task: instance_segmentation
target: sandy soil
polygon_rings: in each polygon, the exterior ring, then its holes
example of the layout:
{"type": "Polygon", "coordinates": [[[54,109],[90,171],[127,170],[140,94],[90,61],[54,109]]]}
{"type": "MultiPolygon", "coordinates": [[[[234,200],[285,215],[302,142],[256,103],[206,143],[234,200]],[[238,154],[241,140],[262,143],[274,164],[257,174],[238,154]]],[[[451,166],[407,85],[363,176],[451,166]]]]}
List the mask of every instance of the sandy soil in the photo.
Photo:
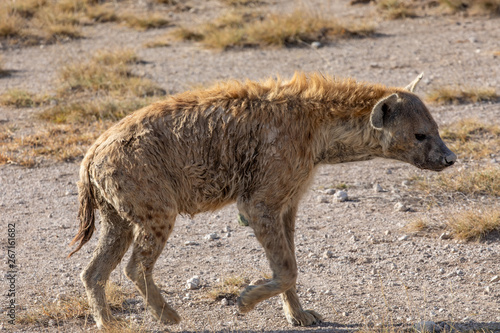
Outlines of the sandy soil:
{"type": "MultiPolygon", "coordinates": [[[[180,325],[165,327],[156,323],[145,310],[142,300],[118,267],[111,279],[133,293],[126,309],[114,315],[134,321],[144,331],[236,331],[344,332],[388,326],[398,330],[422,321],[431,321],[445,328],[500,330],[500,284],[492,278],[500,274],[500,243],[493,237],[483,242],[464,243],[430,236],[424,237],[406,232],[404,226],[419,217],[429,217],[438,222],[461,209],[484,205],[500,207],[498,197],[437,197],[401,183],[416,176],[430,177],[431,173],[394,161],[376,160],[367,162],[329,166],[320,169],[298,212],[296,240],[299,268],[298,289],[304,306],[323,314],[325,321],[321,325],[303,328],[290,327],[284,318],[278,296],[261,303],[250,313],[241,316],[233,304],[225,305],[208,297],[208,293],[219,281],[229,277],[261,278],[270,274],[264,253],[249,227],[238,226],[236,209],[233,205],[214,213],[201,214],[193,218],[179,217],[173,234],[157,264],[154,275],[165,296],[184,318],[180,325]],[[320,203],[324,190],[346,183],[350,201],[320,203]],[[200,276],[203,288],[185,291],[185,281],[195,275],[200,276]],[[394,205],[400,201],[410,208],[408,212],[395,211],[394,205]],[[217,232],[221,239],[210,241],[203,236],[217,232]],[[380,184],[384,192],[374,192],[373,184],[380,184]],[[198,245],[184,245],[191,240],[198,245]]],[[[420,71],[426,74],[417,92],[423,96],[433,87],[448,85],[500,87],[500,59],[493,54],[499,50],[500,20],[478,17],[424,15],[414,19],[387,21],[379,19],[372,6],[350,6],[347,1],[316,1],[306,5],[319,10],[333,13],[340,19],[366,18],[376,23],[378,36],[364,39],[340,40],[317,49],[299,48],[262,50],[248,49],[220,53],[203,49],[195,44],[177,42],[166,48],[144,49],[143,43],[173,28],[139,32],[116,25],[100,25],[84,28],[86,38],[61,44],[2,50],[5,67],[13,71],[11,76],[0,78],[0,93],[14,87],[41,93],[54,86],[58,68],[68,62],[89,57],[95,50],[133,48],[145,62],[134,70],[158,83],[170,93],[181,92],[194,84],[210,82],[226,78],[259,79],[278,74],[287,78],[297,70],[322,72],[392,85],[407,85],[420,71]]],[[[7,229],[9,223],[15,223],[17,275],[16,286],[17,315],[21,316],[42,303],[85,293],[78,275],[90,258],[98,237],[94,237],[79,253],[67,260],[68,244],[76,232],[78,163],[58,163],[47,161],[32,169],[11,165],[0,166],[0,218],[3,232],[0,238],[2,271],[7,271],[7,229]]],[[[500,106],[485,103],[452,106],[431,106],[431,111],[440,125],[471,117],[500,125],[500,106]]],[[[95,330],[91,318],[29,325],[9,325],[7,296],[2,298],[1,330],[16,331],[78,332],[95,330]]],[[[178,24],[217,16],[223,6],[216,2],[193,1],[193,12],[172,12],[171,18],[178,24]]],[[[0,107],[0,121],[29,129],[38,126],[32,115],[40,110],[0,107]]],[[[290,10],[299,3],[276,1],[264,10],[290,10]]],[[[2,296],[7,295],[10,283],[2,273],[0,288],[2,296]]],[[[500,165],[492,159],[485,159],[480,165],[500,165]]],[[[461,168],[465,162],[459,161],[455,168],[461,168]]]]}

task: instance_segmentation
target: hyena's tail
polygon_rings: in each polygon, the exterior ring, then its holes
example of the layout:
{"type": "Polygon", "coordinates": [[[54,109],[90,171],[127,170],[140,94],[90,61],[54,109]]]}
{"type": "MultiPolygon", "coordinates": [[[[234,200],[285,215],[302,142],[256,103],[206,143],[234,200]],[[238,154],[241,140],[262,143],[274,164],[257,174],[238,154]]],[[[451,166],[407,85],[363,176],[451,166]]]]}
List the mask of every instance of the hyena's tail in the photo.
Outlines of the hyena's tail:
{"type": "Polygon", "coordinates": [[[80,173],[80,181],[78,182],[79,198],[79,208],[78,217],[80,221],[79,229],[77,234],[73,239],[70,244],[72,247],[75,243],[79,242],[78,246],[67,256],[69,257],[81,249],[83,245],[89,241],[92,236],[95,229],[95,217],[94,213],[95,207],[95,202],[93,192],[91,187],[89,171],[89,166],[92,159],[90,156],[94,154],[87,154],[86,158],[82,162],[80,173]]]}

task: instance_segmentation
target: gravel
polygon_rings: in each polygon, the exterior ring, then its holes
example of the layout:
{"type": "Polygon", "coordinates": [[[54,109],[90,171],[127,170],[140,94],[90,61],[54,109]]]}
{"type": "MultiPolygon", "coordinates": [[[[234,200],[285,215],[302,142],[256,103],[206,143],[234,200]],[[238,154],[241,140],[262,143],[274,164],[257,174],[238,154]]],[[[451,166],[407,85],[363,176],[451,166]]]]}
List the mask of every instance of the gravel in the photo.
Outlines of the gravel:
{"type": "MultiPolygon", "coordinates": [[[[410,179],[427,179],[435,174],[399,162],[375,159],[371,161],[320,167],[297,212],[295,245],[299,272],[297,289],[304,308],[315,309],[326,321],[312,330],[326,332],[378,327],[425,327],[432,312],[432,322],[446,330],[499,330],[499,242],[495,237],[483,242],[461,243],[448,236],[409,234],[401,229],[416,216],[443,224],[452,212],[473,207],[477,198],[465,198],[418,191],[410,179]],[[341,183],[348,184],[348,191],[321,192],[326,188],[341,183]],[[375,191],[371,184],[383,184],[390,193],[375,191]],[[319,204],[318,193],[329,201],[319,204]]],[[[2,49],[4,67],[13,71],[11,76],[0,78],[0,93],[16,88],[42,93],[54,88],[58,69],[73,59],[84,60],[100,49],[134,48],[145,63],[135,66],[170,93],[183,91],[196,84],[231,78],[261,79],[278,74],[287,79],[295,70],[316,71],[403,87],[422,71],[426,73],[416,93],[423,97],[433,88],[448,85],[500,87],[500,67],[493,53],[498,51],[499,20],[480,17],[422,15],[414,19],[378,22],[378,36],[370,38],[342,39],[318,48],[252,49],[212,52],[190,43],[175,43],[165,48],[144,48],[141,43],[164,34],[174,28],[138,32],[113,24],[85,28],[86,39],[40,47],[2,49]]],[[[140,305],[134,314],[114,310],[115,316],[133,318],[144,331],[277,331],[304,332],[312,329],[289,326],[284,317],[278,296],[262,302],[252,311],[243,315],[237,313],[233,300],[227,295],[228,305],[214,301],[206,294],[227,277],[245,277],[250,281],[271,275],[264,252],[244,218],[239,217],[235,204],[213,213],[177,217],[175,229],[156,265],[154,276],[164,296],[183,318],[182,324],[166,327],[155,322],[140,305]],[[220,231],[232,237],[220,237],[213,231],[220,231]]],[[[91,259],[99,231],[81,251],[68,259],[69,243],[77,231],[77,199],[78,163],[46,162],[35,168],[25,168],[14,165],[0,166],[0,218],[7,229],[7,222],[16,224],[16,258],[19,265],[16,293],[19,317],[61,296],[86,295],[78,275],[91,259]]],[[[487,123],[500,124],[499,104],[476,104],[428,107],[440,126],[465,118],[473,117],[487,123]]],[[[92,320],[88,318],[14,326],[2,321],[0,329],[19,332],[95,332],[92,320]]],[[[374,6],[349,6],[347,1],[324,1],[312,1],[306,5],[346,20],[364,18],[379,21],[374,6]]],[[[8,130],[28,133],[40,126],[34,115],[40,109],[16,109],[0,106],[0,118],[8,130]]],[[[193,12],[174,13],[175,25],[217,17],[222,9],[220,2],[192,0],[193,12]]],[[[142,300],[122,271],[130,257],[130,250],[110,278],[132,294],[133,299],[142,300]]],[[[294,2],[277,1],[264,9],[285,11],[293,8],[294,2]]],[[[491,207],[500,207],[499,199],[486,197],[482,202],[491,207]]],[[[0,293],[6,296],[8,287],[4,275],[0,279],[0,293]]],[[[6,243],[2,241],[1,261],[6,262],[6,243]]],[[[467,163],[462,160],[457,163],[456,169],[467,163]]],[[[479,163],[490,164],[491,157],[479,163]]],[[[446,177],[453,170],[440,173],[446,177]]]]}

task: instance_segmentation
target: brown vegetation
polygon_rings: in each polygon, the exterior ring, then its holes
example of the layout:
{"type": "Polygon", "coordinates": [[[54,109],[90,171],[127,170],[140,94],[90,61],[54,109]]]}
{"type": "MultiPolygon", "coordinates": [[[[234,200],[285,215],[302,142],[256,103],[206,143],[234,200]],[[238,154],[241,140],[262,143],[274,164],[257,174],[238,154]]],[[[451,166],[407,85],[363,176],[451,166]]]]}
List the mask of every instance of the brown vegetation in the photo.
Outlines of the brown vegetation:
{"type": "Polygon", "coordinates": [[[464,87],[440,87],[435,89],[428,94],[427,99],[429,102],[439,104],[455,104],[472,103],[490,101],[499,101],[499,96],[493,88],[464,87]]]}
{"type": "Polygon", "coordinates": [[[109,124],[146,105],[166,93],[152,81],[133,75],[131,66],[138,61],[137,55],[128,50],[122,51],[102,51],[97,53],[87,62],[76,62],[62,68],[59,75],[60,83],[55,94],[51,95],[36,95],[20,90],[10,90],[0,96],[0,104],[16,107],[36,107],[51,104],[38,114],[39,118],[57,124],[79,123],[78,127],[71,125],[59,125],[49,124],[43,127],[35,134],[21,136],[16,134],[14,130],[5,128],[5,133],[0,139],[2,146],[0,150],[0,164],[13,163],[30,167],[37,164],[37,157],[44,156],[60,161],[68,161],[83,156],[88,146],[109,124]]]}
{"type": "Polygon", "coordinates": [[[439,0],[439,3],[444,7],[454,13],[464,11],[466,11],[474,15],[485,15],[496,16],[500,15],[500,0],[439,0]]]}
{"type": "Polygon", "coordinates": [[[500,196],[500,168],[494,165],[490,165],[482,168],[474,167],[467,168],[450,174],[440,174],[425,180],[420,179],[416,181],[417,188],[433,194],[435,195],[440,193],[459,194],[470,196],[478,196],[482,195],[493,196],[500,196]]]}
{"type": "Polygon", "coordinates": [[[442,136],[445,141],[449,143],[451,149],[463,159],[473,159],[477,160],[483,158],[487,158],[492,154],[500,154],[500,128],[498,125],[490,124],[486,124],[474,119],[463,119],[443,128],[442,132],[442,136]]]}
{"type": "Polygon", "coordinates": [[[469,241],[473,240],[478,241],[484,239],[488,234],[500,232],[500,210],[492,208],[486,208],[479,210],[477,209],[469,210],[453,214],[447,222],[447,228],[451,231],[454,238],[469,241]]]}
{"type": "Polygon", "coordinates": [[[213,23],[204,24],[194,28],[181,27],[172,33],[175,38],[190,41],[200,41],[205,47],[223,50],[236,47],[271,47],[298,46],[316,41],[330,41],[337,38],[362,37],[371,35],[374,31],[373,27],[364,23],[356,25],[346,26],[341,25],[337,20],[331,17],[326,17],[307,11],[297,10],[289,14],[272,14],[264,16],[250,13],[228,12],[213,23]]]}
{"type": "Polygon", "coordinates": [[[382,12],[385,17],[392,20],[397,19],[412,18],[417,16],[415,10],[408,1],[398,0],[380,0],[377,3],[378,10],[382,12]]]}
{"type": "Polygon", "coordinates": [[[5,1],[0,4],[0,38],[6,39],[11,44],[20,44],[29,45],[41,43],[50,43],[67,38],[73,39],[82,37],[81,26],[97,23],[110,22],[122,22],[131,27],[140,30],[163,27],[170,23],[158,13],[133,14],[129,13],[119,14],[111,1],[81,0],[63,0],[59,1],[39,0],[18,0],[16,1],[5,1]]]}
{"type": "MultiPolygon", "coordinates": [[[[90,311],[85,295],[73,295],[71,296],[59,296],[60,298],[53,302],[45,301],[39,304],[35,304],[27,311],[19,315],[18,322],[22,324],[32,324],[47,325],[49,320],[54,320],[56,325],[60,322],[70,319],[83,318],[90,318],[90,311]]],[[[121,287],[114,283],[109,282],[106,286],[106,292],[108,295],[108,302],[112,310],[123,310],[123,304],[128,297],[129,299],[132,295],[124,291],[121,287]]]]}

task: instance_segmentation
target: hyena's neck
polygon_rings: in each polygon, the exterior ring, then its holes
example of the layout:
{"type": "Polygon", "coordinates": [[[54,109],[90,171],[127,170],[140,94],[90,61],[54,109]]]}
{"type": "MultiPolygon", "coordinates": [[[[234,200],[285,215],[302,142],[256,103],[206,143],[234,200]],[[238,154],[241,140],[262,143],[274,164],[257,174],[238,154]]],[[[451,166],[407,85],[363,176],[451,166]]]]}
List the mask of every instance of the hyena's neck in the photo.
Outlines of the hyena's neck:
{"type": "Polygon", "coordinates": [[[332,164],[367,160],[382,156],[383,152],[380,142],[380,134],[369,125],[369,117],[361,117],[353,120],[339,119],[332,123],[325,124],[318,134],[316,145],[316,157],[315,164],[332,164]]]}

